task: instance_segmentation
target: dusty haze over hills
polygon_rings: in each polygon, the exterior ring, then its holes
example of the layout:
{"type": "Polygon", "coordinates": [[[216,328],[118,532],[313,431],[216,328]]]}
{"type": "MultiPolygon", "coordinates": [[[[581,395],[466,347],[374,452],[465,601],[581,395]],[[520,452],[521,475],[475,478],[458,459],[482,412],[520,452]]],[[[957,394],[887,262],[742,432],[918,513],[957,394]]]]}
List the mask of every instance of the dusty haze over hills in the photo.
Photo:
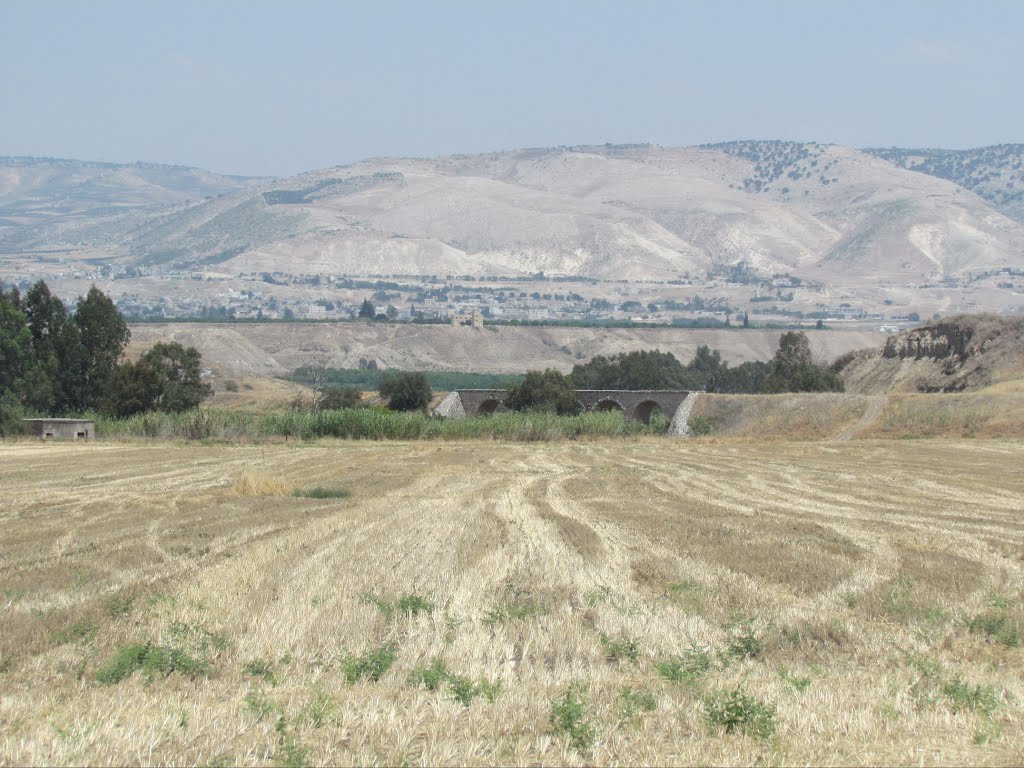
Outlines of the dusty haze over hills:
{"type": "Polygon", "coordinates": [[[1020,204],[1024,181],[1021,144],[952,154],[958,162],[936,163],[934,150],[860,150],[832,145],[752,141],[686,148],[637,145],[533,149],[422,159],[375,159],[280,180],[245,179],[165,166],[121,166],[18,159],[0,160],[0,252],[8,259],[40,251],[170,268],[205,264],[227,273],[258,271],[365,274],[566,274],[611,279],[671,279],[682,275],[705,276],[739,265],[760,274],[787,273],[840,285],[879,281],[909,282],[1024,264],[1024,227],[1020,204]]]}

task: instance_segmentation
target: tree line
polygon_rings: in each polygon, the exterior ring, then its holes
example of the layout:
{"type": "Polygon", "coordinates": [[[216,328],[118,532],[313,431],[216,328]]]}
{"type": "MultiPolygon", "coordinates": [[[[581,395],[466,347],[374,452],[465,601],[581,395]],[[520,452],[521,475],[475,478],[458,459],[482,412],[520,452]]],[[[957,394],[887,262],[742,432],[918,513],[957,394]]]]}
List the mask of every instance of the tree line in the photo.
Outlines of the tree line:
{"type": "Polygon", "coordinates": [[[673,389],[719,393],[763,393],[843,391],[843,381],[831,367],[815,363],[806,334],[792,330],[781,335],[778,349],[771,361],[751,361],[732,367],[722,360],[720,352],[701,344],[690,362],[684,365],[673,354],[656,350],[628,352],[610,356],[596,356],[586,363],[575,365],[569,376],[552,369],[528,372],[522,383],[509,387],[505,406],[513,410],[542,410],[565,414],[576,413],[580,407],[575,395],[575,389],[646,390],[673,389]]]}
{"type": "MultiPolygon", "coordinates": [[[[792,330],[781,335],[778,348],[771,361],[751,361],[732,367],[722,360],[720,352],[701,344],[690,362],[683,365],[673,354],[656,350],[627,352],[607,357],[598,355],[586,363],[576,365],[568,376],[554,369],[528,371],[522,381],[508,385],[504,407],[516,411],[545,411],[568,415],[579,412],[580,406],[575,393],[577,389],[644,390],[697,390],[715,393],[841,392],[844,388],[842,379],[832,367],[815,363],[806,334],[792,330]]],[[[395,411],[425,409],[433,396],[429,382],[423,373],[393,372],[382,378],[379,393],[395,411]]]]}
{"type": "Polygon", "coordinates": [[[173,342],[156,344],[136,362],[124,360],[124,351],[130,339],[130,329],[110,298],[94,286],[77,301],[72,312],[41,279],[22,296],[16,287],[6,291],[0,285],[0,424],[1,431],[14,431],[11,426],[19,413],[57,416],[95,412],[119,417],[152,410],[176,412],[193,408],[212,393],[212,388],[201,380],[201,358],[197,349],[173,342]]]}

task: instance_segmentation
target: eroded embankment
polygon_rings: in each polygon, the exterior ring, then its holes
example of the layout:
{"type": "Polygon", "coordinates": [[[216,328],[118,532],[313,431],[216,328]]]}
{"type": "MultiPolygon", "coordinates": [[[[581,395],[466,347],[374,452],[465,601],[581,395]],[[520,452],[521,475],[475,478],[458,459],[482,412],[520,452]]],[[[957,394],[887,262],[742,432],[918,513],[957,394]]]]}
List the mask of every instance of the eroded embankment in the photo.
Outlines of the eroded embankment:
{"type": "Polygon", "coordinates": [[[702,395],[695,405],[690,420],[691,432],[713,436],[779,440],[801,439],[844,440],[859,438],[979,437],[988,438],[1012,438],[1024,436],[1024,392],[1006,388],[994,388],[980,392],[948,394],[862,395],[839,393],[818,393],[763,395],[702,395]]]}

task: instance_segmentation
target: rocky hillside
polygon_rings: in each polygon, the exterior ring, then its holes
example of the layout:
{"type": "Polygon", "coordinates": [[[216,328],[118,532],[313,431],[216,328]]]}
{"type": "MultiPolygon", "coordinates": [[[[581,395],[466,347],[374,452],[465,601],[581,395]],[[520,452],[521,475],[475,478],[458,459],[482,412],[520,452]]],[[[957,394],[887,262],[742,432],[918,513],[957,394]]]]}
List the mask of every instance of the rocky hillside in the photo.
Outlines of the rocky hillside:
{"type": "Polygon", "coordinates": [[[1007,318],[989,315],[966,315],[949,318],[889,337],[880,349],[863,350],[843,356],[835,363],[850,393],[875,394],[894,391],[913,392],[954,392],[980,389],[1003,382],[1024,380],[1024,318],[1007,318]]]}
{"type": "Polygon", "coordinates": [[[980,148],[963,150],[881,148],[864,151],[887,160],[904,168],[951,181],[976,193],[998,210],[1020,222],[1024,222],[1024,144],[1005,144],[980,148]]]}
{"type": "Polygon", "coordinates": [[[903,284],[1007,266],[1024,266],[1024,225],[996,211],[986,200],[951,181],[915,171],[875,155],[840,146],[784,142],[749,141],[690,148],[637,145],[547,148],[428,159],[377,159],[253,185],[247,178],[203,180],[227,193],[215,198],[182,203],[181,198],[210,190],[198,182],[176,186],[149,178],[144,167],[120,167],[70,190],[68,213],[56,199],[56,180],[34,196],[35,218],[12,224],[10,210],[25,211],[25,195],[12,186],[0,202],[7,207],[8,228],[0,230],[0,256],[64,247],[141,264],[177,266],[222,264],[225,272],[274,271],[367,274],[569,274],[611,279],[665,279],[724,275],[738,267],[763,275],[788,272],[809,280],[842,285],[874,285],[881,279],[903,284]],[[151,181],[169,206],[117,214],[100,192],[126,175],[137,199],[151,181]],[[85,194],[97,208],[83,211],[78,199],[85,194]]]}
{"type": "Polygon", "coordinates": [[[195,168],[144,163],[120,164],[49,158],[0,157],[0,245],[15,251],[22,247],[61,247],[61,232],[92,233],[98,241],[115,244],[126,237],[132,221],[145,222],[149,213],[170,206],[193,203],[245,188],[262,180],[235,176],[223,176],[195,168]]]}

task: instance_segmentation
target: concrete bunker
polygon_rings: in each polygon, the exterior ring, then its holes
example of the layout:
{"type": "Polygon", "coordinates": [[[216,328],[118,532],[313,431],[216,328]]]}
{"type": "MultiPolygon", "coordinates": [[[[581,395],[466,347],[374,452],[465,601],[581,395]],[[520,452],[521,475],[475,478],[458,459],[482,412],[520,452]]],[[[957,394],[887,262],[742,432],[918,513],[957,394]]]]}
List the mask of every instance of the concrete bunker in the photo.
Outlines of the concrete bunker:
{"type": "Polygon", "coordinates": [[[92,440],[95,435],[95,424],[94,420],[59,418],[33,418],[23,420],[30,433],[35,435],[44,440],[50,439],[61,440],[92,440]]]}

